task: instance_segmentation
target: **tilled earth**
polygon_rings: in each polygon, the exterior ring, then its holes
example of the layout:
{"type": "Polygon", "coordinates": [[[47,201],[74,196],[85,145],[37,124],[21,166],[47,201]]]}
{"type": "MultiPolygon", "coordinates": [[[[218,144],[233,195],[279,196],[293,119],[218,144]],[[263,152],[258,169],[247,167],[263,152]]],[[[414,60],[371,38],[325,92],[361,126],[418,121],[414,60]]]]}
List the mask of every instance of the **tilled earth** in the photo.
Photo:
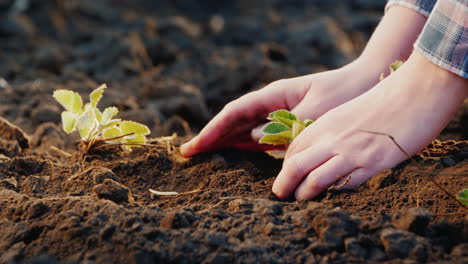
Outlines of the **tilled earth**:
{"type": "Polygon", "coordinates": [[[463,107],[440,137],[411,161],[407,161],[390,170],[381,172],[355,191],[330,191],[311,202],[279,201],[270,193],[271,186],[282,162],[264,154],[229,149],[199,155],[189,160],[180,157],[177,147],[192,136],[228,101],[275,80],[338,67],[357,56],[381,17],[385,1],[286,1],[274,0],[252,1],[142,1],[106,0],[100,1],[0,0],[0,114],[4,119],[0,119],[0,263],[256,263],[422,263],[468,263],[468,224],[465,209],[435,185],[433,180],[453,195],[468,185],[467,104],[463,107]],[[61,108],[50,96],[55,89],[71,89],[86,95],[104,81],[109,85],[101,104],[118,106],[123,118],[145,123],[152,129],[152,147],[139,148],[128,154],[114,145],[91,152],[81,164],[76,135],[68,136],[61,130],[60,117],[61,108]],[[150,194],[149,188],[161,191],[178,191],[181,195],[165,197],[150,194]]]}

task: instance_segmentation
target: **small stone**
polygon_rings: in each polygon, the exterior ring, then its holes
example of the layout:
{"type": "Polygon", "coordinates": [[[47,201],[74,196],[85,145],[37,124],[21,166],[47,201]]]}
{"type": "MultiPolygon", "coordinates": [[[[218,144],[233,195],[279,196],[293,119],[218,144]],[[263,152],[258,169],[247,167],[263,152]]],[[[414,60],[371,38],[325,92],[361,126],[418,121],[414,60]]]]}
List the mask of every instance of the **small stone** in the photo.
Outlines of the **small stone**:
{"type": "Polygon", "coordinates": [[[401,258],[407,258],[412,250],[415,246],[417,241],[416,240],[415,235],[409,232],[399,230],[390,228],[385,229],[381,232],[380,239],[385,249],[386,253],[392,257],[401,258]]]}
{"type": "Polygon", "coordinates": [[[446,156],[441,158],[441,162],[444,167],[451,167],[456,165],[457,163],[454,158],[453,156],[449,155],[450,156],[446,156]]]}
{"type": "Polygon", "coordinates": [[[421,235],[425,231],[427,226],[432,219],[432,215],[428,210],[421,208],[410,208],[408,209],[404,209],[400,211],[393,215],[392,220],[392,224],[399,229],[416,233],[421,235]]]}
{"type": "Polygon", "coordinates": [[[97,194],[98,198],[111,200],[117,203],[126,202],[130,200],[131,195],[129,189],[123,185],[111,179],[105,179],[102,184],[95,185],[93,188],[94,192],[97,194]]]}

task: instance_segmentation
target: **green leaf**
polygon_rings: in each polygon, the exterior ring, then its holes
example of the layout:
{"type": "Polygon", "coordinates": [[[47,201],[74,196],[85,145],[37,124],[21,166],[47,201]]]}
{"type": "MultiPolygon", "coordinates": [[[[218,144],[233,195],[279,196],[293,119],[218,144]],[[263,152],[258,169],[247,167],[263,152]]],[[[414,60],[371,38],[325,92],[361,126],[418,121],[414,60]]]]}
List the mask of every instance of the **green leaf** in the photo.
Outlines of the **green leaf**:
{"type": "Polygon", "coordinates": [[[125,141],[128,143],[133,143],[142,144],[146,143],[146,137],[143,135],[138,135],[128,138],[126,137],[125,141]]]}
{"type": "Polygon", "coordinates": [[[87,140],[90,134],[90,133],[94,126],[96,119],[95,121],[95,116],[92,111],[86,111],[79,117],[76,123],[76,125],[80,134],[80,135],[83,140],[87,140]]]}
{"type": "Polygon", "coordinates": [[[280,145],[288,145],[290,142],[292,138],[292,134],[291,131],[286,131],[276,134],[271,134],[265,135],[260,139],[259,143],[261,144],[280,145]]]}
{"type": "Polygon", "coordinates": [[[292,127],[293,122],[297,120],[298,120],[297,116],[284,109],[282,109],[273,112],[269,114],[268,118],[269,120],[279,122],[284,124],[288,126],[288,127],[292,127]]]}
{"type": "Polygon", "coordinates": [[[93,108],[94,114],[98,122],[101,122],[102,118],[102,114],[100,110],[98,108],[94,108],[94,110],[93,108]]]}
{"type": "Polygon", "coordinates": [[[120,128],[116,127],[110,127],[112,128],[105,129],[102,134],[103,138],[105,139],[114,138],[122,135],[122,132],[120,128]]]}
{"type": "Polygon", "coordinates": [[[304,120],[305,126],[306,127],[307,127],[313,123],[315,121],[307,119],[306,119],[304,120]]]}
{"type": "Polygon", "coordinates": [[[302,132],[305,127],[302,123],[298,122],[294,122],[291,131],[292,129],[292,139],[294,139],[302,132]]]}
{"type": "Polygon", "coordinates": [[[121,121],[121,119],[112,119],[105,125],[101,127],[104,128],[108,128],[118,125],[121,121]]]}
{"type": "Polygon", "coordinates": [[[132,121],[121,121],[120,126],[121,131],[122,129],[122,134],[126,134],[133,133],[137,135],[148,135],[150,132],[149,128],[146,126],[142,124],[132,121]]]}
{"type": "Polygon", "coordinates": [[[96,107],[102,97],[104,90],[105,89],[107,88],[106,84],[103,84],[97,88],[92,92],[91,91],[90,98],[90,102],[92,106],[92,107],[96,107]]]}
{"type": "Polygon", "coordinates": [[[117,115],[119,111],[118,111],[117,107],[107,107],[104,111],[102,115],[102,117],[101,122],[100,120],[101,125],[106,126],[111,121],[113,117],[117,115]]]}
{"type": "Polygon", "coordinates": [[[288,131],[290,128],[282,123],[276,122],[271,122],[264,126],[263,131],[264,133],[271,134],[275,134],[280,133],[286,131],[288,131]]]}
{"type": "Polygon", "coordinates": [[[63,130],[68,134],[72,132],[76,129],[75,125],[76,119],[75,121],[75,116],[72,112],[68,111],[64,111],[61,115],[63,130]]]}
{"type": "Polygon", "coordinates": [[[468,205],[468,188],[463,189],[461,192],[460,192],[456,198],[464,205],[468,205]]]}
{"type": "Polygon", "coordinates": [[[83,103],[82,100],[81,96],[77,93],[69,90],[58,90],[54,91],[53,96],[65,109],[73,113],[77,113],[78,114],[82,112],[83,103]]]}

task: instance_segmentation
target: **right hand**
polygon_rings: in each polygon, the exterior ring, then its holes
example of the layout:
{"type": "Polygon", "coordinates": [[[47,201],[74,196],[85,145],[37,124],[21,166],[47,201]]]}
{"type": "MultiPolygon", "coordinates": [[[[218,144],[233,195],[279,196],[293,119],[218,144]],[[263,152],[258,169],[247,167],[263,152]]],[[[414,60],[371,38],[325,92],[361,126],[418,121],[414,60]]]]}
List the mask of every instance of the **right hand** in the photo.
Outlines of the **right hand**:
{"type": "Polygon", "coordinates": [[[231,146],[254,151],[261,151],[272,149],[272,146],[262,145],[257,142],[262,135],[261,128],[262,124],[266,122],[266,118],[269,113],[279,109],[287,109],[302,119],[308,119],[315,120],[328,111],[360,95],[370,89],[378,82],[380,73],[372,72],[370,67],[357,60],[339,69],[295,78],[276,81],[261,89],[247,94],[227,104],[204,128],[197,136],[181,146],[181,154],[185,157],[190,157],[198,153],[211,151],[217,149],[231,146]]]}

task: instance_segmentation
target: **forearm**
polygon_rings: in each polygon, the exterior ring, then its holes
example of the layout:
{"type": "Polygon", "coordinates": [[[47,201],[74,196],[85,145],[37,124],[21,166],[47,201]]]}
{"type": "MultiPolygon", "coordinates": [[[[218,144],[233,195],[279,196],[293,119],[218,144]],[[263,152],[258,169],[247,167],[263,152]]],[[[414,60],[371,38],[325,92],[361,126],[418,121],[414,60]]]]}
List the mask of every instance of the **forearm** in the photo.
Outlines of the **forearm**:
{"type": "Polygon", "coordinates": [[[358,60],[359,62],[363,62],[367,65],[371,65],[377,77],[382,73],[388,74],[388,66],[396,60],[407,60],[413,49],[413,45],[421,32],[427,19],[426,17],[406,7],[400,6],[392,6],[386,13],[376,29],[364,50],[358,60]]]}

